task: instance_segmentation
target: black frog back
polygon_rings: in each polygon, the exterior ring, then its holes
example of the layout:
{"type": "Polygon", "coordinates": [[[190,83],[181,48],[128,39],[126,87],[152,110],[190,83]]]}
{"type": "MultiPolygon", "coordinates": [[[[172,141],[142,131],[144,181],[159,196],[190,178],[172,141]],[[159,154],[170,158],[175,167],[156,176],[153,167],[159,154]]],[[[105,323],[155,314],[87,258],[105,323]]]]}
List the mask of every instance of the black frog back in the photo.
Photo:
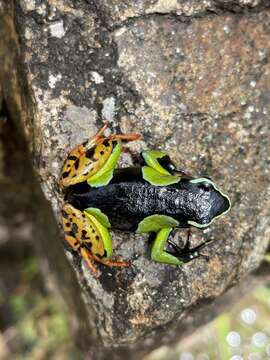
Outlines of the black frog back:
{"type": "Polygon", "coordinates": [[[189,181],[183,180],[176,184],[165,186],[154,186],[145,181],[142,177],[140,168],[123,168],[115,171],[112,181],[106,186],[94,188],[74,189],[67,196],[67,201],[77,208],[83,210],[89,207],[93,207],[98,208],[107,215],[113,228],[121,230],[135,230],[141,220],[150,215],[157,214],[171,216],[179,220],[182,226],[187,226],[187,221],[192,215],[193,210],[188,207],[189,181]]]}

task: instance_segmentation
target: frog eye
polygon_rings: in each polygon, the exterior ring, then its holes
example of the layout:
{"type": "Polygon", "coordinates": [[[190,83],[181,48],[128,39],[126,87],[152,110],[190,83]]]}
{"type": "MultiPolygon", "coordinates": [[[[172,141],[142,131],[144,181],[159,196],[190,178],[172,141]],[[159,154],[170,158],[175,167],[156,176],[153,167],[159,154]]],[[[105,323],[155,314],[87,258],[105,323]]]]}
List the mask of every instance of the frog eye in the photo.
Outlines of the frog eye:
{"type": "Polygon", "coordinates": [[[207,182],[204,182],[200,183],[199,187],[203,190],[208,192],[209,191],[211,190],[212,186],[212,184],[207,182]]]}
{"type": "Polygon", "coordinates": [[[200,178],[194,179],[189,182],[196,184],[197,184],[198,188],[199,188],[205,191],[208,191],[214,188],[215,188],[215,186],[212,180],[211,180],[206,177],[202,178],[200,178]]]}
{"type": "Polygon", "coordinates": [[[173,171],[177,168],[176,167],[168,155],[167,155],[163,156],[164,157],[158,159],[159,164],[165,169],[169,171],[173,171]]]}
{"type": "Polygon", "coordinates": [[[174,171],[176,169],[173,163],[168,163],[167,167],[168,167],[169,170],[174,171]]]}

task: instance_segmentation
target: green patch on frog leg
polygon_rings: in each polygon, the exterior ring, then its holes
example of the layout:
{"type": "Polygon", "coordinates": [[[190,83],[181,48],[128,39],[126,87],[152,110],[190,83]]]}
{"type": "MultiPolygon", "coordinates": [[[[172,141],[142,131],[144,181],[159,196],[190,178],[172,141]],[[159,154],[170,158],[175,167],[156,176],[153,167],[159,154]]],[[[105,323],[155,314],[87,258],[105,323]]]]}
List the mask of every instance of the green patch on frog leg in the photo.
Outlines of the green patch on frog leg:
{"type": "MultiPolygon", "coordinates": [[[[96,214],[95,216],[91,214],[87,211],[84,211],[84,214],[94,223],[98,230],[102,238],[104,246],[104,248],[107,252],[107,257],[111,257],[113,252],[112,243],[111,237],[109,232],[107,228],[96,218],[96,214]]],[[[100,217],[100,213],[98,217],[102,219],[102,223],[104,220],[104,218],[100,217]]],[[[102,215],[107,216],[105,215],[100,212],[102,215]]]]}
{"type": "Polygon", "coordinates": [[[121,154],[122,146],[120,141],[118,141],[117,145],[116,145],[107,161],[106,162],[94,175],[87,180],[87,183],[92,187],[106,186],[111,180],[113,176],[113,171],[121,154]]]}
{"type": "Polygon", "coordinates": [[[140,222],[136,231],[138,233],[142,233],[157,232],[161,229],[170,227],[171,228],[179,226],[179,222],[173,218],[169,216],[155,214],[157,215],[152,215],[147,217],[140,222]]]}
{"type": "Polygon", "coordinates": [[[152,185],[159,186],[163,186],[172,184],[177,183],[181,180],[181,177],[172,175],[165,169],[161,166],[158,160],[162,158],[167,155],[166,152],[162,151],[147,150],[142,152],[142,156],[144,159],[147,166],[142,167],[142,177],[152,185]]]}
{"type": "Polygon", "coordinates": [[[152,185],[159,186],[164,186],[173,184],[177,183],[181,180],[181,176],[176,176],[169,174],[170,173],[166,174],[161,173],[153,168],[148,166],[143,166],[142,169],[142,177],[152,185]]]}
{"type": "Polygon", "coordinates": [[[166,175],[170,175],[170,173],[160,165],[157,159],[163,158],[163,157],[167,155],[166,152],[162,151],[148,150],[142,152],[142,156],[144,159],[147,165],[161,174],[166,175]]]}
{"type": "Polygon", "coordinates": [[[107,216],[101,210],[97,208],[94,208],[90,207],[92,208],[87,208],[83,211],[86,213],[94,216],[103,226],[107,228],[111,228],[111,225],[107,216]]]}
{"type": "Polygon", "coordinates": [[[152,260],[158,262],[173,265],[181,265],[183,261],[181,261],[174,256],[168,253],[164,250],[166,243],[171,231],[172,231],[172,227],[167,227],[162,229],[158,232],[151,250],[151,256],[152,260]]]}
{"type": "Polygon", "coordinates": [[[94,179],[88,179],[87,182],[91,187],[99,187],[108,185],[113,177],[113,170],[111,170],[103,174],[99,178],[92,180],[94,179]]]}

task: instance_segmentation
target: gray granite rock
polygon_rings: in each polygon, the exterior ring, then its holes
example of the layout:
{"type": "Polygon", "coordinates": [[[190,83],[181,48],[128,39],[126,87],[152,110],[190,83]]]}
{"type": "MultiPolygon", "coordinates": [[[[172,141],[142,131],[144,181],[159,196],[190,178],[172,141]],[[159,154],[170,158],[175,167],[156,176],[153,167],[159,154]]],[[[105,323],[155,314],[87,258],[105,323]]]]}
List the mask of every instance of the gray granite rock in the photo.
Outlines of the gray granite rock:
{"type": "MultiPolygon", "coordinates": [[[[270,49],[270,12],[265,1],[121,1],[22,1],[13,1],[15,12],[12,14],[12,6],[0,1],[0,31],[2,35],[0,42],[0,80],[5,85],[4,98],[14,117],[21,120],[44,194],[51,204],[58,222],[62,201],[58,181],[62,165],[69,149],[93,135],[102,124],[102,115],[110,121],[111,131],[140,132],[143,140],[130,144],[131,150],[138,151],[146,147],[166,150],[177,164],[195,175],[210,175],[230,195],[232,202],[231,213],[207,230],[194,232],[191,242],[194,246],[207,239],[215,240],[207,250],[211,260],[197,259],[179,268],[155,263],[150,260],[147,237],[134,234],[112,233],[116,257],[132,261],[132,267],[121,269],[100,268],[101,276],[97,280],[76,254],[66,253],[81,285],[81,295],[89,316],[86,320],[97,332],[100,342],[109,347],[133,343],[142,348],[154,346],[155,341],[167,341],[177,335],[170,329],[176,326],[183,331],[185,317],[192,311],[217,298],[259,266],[269,243],[270,200],[269,171],[270,166],[269,125],[270,100],[269,96],[270,68],[268,60],[270,49]],[[7,51],[11,56],[7,59],[4,55],[7,51]]],[[[126,153],[120,165],[129,165],[132,159],[126,153]]],[[[52,237],[48,239],[51,248],[58,239],[52,237]]],[[[186,235],[184,231],[178,231],[177,240],[186,235]]],[[[60,260],[65,252],[58,249],[60,260]]]]}

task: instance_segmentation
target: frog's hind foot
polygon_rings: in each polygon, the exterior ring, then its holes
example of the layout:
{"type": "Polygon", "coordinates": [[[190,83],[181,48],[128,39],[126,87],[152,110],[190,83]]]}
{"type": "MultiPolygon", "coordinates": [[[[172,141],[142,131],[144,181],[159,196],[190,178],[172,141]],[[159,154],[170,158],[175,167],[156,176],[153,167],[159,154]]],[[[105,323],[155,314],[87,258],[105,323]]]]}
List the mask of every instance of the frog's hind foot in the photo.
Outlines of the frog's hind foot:
{"type": "MultiPolygon", "coordinates": [[[[113,134],[108,136],[107,138],[114,141],[122,140],[127,142],[137,140],[142,137],[141,136],[141,135],[136,133],[133,133],[129,134],[113,134]]],[[[94,137],[95,138],[100,138],[104,136],[103,134],[106,129],[109,128],[109,121],[105,119],[103,127],[100,129],[94,137]]]]}
{"type": "Polygon", "coordinates": [[[141,135],[139,134],[133,133],[135,134],[113,134],[109,136],[109,139],[115,141],[124,141],[126,142],[133,141],[137,140],[141,138],[141,135]]]}
{"type": "Polygon", "coordinates": [[[96,257],[92,254],[87,249],[83,248],[80,249],[80,254],[87,265],[91,271],[94,277],[98,278],[100,275],[100,271],[96,268],[95,263],[96,262],[97,262],[110,267],[126,267],[132,265],[128,262],[124,261],[116,261],[106,258],[101,258],[96,257]]]}
{"type": "Polygon", "coordinates": [[[99,273],[95,265],[94,264],[95,260],[93,256],[87,249],[83,248],[81,248],[80,251],[80,253],[82,257],[95,277],[98,277],[99,275],[99,273]]]}
{"type": "Polygon", "coordinates": [[[68,155],[63,167],[60,179],[60,184],[61,188],[65,188],[69,186],[84,182],[89,180],[88,184],[93,187],[103,186],[107,185],[113,176],[113,171],[121,154],[121,142],[124,141],[126,142],[136,140],[140,138],[140,134],[112,134],[106,137],[103,132],[109,127],[109,123],[107,120],[103,126],[94,136],[71,150],[68,155]]]}
{"type": "Polygon", "coordinates": [[[95,136],[95,137],[99,137],[103,136],[104,131],[108,128],[109,128],[109,122],[110,121],[106,120],[105,119],[103,127],[100,129],[98,131],[95,136]]]}
{"type": "Polygon", "coordinates": [[[94,260],[104,265],[111,267],[126,267],[131,265],[130,262],[124,261],[117,261],[110,259],[106,258],[100,259],[95,258],[97,259],[94,260]]]}

